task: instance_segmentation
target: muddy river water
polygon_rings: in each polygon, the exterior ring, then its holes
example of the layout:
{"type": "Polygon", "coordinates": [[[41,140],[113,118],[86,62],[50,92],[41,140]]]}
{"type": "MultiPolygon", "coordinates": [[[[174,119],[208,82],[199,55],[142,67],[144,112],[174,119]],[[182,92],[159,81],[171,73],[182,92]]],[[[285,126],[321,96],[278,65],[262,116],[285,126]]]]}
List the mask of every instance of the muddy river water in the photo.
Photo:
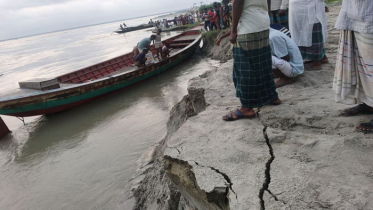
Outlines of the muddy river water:
{"type": "MultiPolygon", "coordinates": [[[[43,116],[26,118],[26,125],[15,118],[1,116],[12,130],[12,134],[0,140],[0,209],[9,210],[42,210],[129,209],[133,201],[125,187],[135,172],[145,151],[165,136],[169,111],[187,92],[188,80],[212,68],[212,62],[203,59],[197,54],[186,61],[162,74],[125,90],[69,111],[47,117],[43,116]]],[[[48,78],[75,70],[128,52],[141,38],[149,36],[151,32],[147,30],[133,32],[123,35],[110,35],[119,26],[118,22],[12,40],[0,42],[0,58],[2,65],[0,72],[0,94],[8,93],[18,86],[17,82],[33,78],[48,78]]],[[[131,24],[143,23],[147,19],[136,19],[131,24]]],[[[178,34],[174,32],[165,34],[163,39],[178,34]]]]}

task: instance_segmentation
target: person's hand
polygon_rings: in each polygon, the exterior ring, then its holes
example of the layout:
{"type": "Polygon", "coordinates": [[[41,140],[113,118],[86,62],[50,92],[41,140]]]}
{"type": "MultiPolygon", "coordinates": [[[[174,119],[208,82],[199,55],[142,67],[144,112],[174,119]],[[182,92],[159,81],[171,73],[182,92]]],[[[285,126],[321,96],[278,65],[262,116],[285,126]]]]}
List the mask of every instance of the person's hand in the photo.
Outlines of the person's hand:
{"type": "Polygon", "coordinates": [[[325,6],[325,12],[327,12],[327,13],[331,11],[329,9],[328,6],[325,6]]]}
{"type": "Polygon", "coordinates": [[[231,43],[234,44],[236,43],[237,39],[237,31],[231,31],[230,40],[231,43]]]}
{"type": "Polygon", "coordinates": [[[217,39],[216,45],[219,46],[220,46],[221,41],[220,37],[219,39],[217,39]]]}
{"type": "Polygon", "coordinates": [[[287,10],[281,10],[283,9],[279,10],[278,14],[281,15],[286,15],[287,14],[287,10]]]}

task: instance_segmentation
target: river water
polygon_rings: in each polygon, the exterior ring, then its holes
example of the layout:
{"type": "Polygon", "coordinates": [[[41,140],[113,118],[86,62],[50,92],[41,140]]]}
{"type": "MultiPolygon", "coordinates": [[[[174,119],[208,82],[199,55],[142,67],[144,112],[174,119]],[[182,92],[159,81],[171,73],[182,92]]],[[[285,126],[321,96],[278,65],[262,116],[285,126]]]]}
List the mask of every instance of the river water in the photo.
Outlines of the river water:
{"type": "MultiPolygon", "coordinates": [[[[0,210],[75,210],[130,209],[133,201],[126,186],[140,164],[139,160],[146,150],[165,136],[169,111],[187,92],[188,80],[212,68],[211,62],[203,60],[199,55],[195,55],[188,60],[160,75],[125,90],[66,112],[47,117],[43,116],[27,118],[25,127],[18,119],[2,116],[13,133],[0,140],[0,210]]],[[[0,58],[1,62],[0,75],[0,95],[11,92],[13,88],[18,88],[17,82],[34,78],[47,78],[70,72],[131,51],[134,45],[141,39],[150,35],[150,30],[143,30],[120,35],[110,33],[118,27],[120,22],[106,24],[0,42],[0,58]]],[[[126,21],[128,26],[147,22],[152,16],[126,21]]],[[[177,32],[163,34],[163,39],[176,35],[177,32]]]]}

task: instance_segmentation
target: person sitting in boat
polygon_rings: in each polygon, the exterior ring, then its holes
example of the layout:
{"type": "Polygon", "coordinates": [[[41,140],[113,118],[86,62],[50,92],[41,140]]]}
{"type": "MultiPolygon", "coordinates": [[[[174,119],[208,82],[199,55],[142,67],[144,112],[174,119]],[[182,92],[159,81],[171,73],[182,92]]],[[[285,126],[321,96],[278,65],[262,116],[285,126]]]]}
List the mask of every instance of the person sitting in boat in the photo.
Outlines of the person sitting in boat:
{"type": "Polygon", "coordinates": [[[162,48],[162,51],[161,56],[162,60],[170,56],[171,48],[170,49],[170,45],[167,41],[166,44],[165,42],[162,48]]]}
{"type": "Polygon", "coordinates": [[[140,68],[141,67],[145,66],[146,65],[147,57],[146,59],[146,54],[148,54],[149,50],[147,49],[143,49],[143,51],[136,57],[135,61],[135,65],[140,68]]]}

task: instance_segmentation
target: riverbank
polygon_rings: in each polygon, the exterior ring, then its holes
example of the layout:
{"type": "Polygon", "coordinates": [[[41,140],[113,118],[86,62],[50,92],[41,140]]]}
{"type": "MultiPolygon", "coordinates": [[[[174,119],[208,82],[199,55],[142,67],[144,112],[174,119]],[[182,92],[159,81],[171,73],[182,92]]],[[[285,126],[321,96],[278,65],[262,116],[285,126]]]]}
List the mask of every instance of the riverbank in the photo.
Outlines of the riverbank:
{"type": "Polygon", "coordinates": [[[240,104],[236,97],[231,74],[233,61],[229,60],[219,67],[205,73],[189,82],[188,95],[172,109],[168,125],[168,135],[157,147],[154,154],[154,165],[147,170],[147,174],[137,190],[137,209],[274,209],[373,209],[373,169],[371,165],[373,141],[371,135],[365,135],[355,131],[355,125],[360,121],[368,121],[373,116],[362,116],[346,118],[339,116],[339,111],[347,107],[343,105],[335,103],[332,88],[339,31],[333,28],[341,6],[332,6],[328,15],[328,26],[329,38],[326,47],[330,63],[325,65],[321,71],[307,71],[291,85],[277,89],[284,104],[277,106],[267,106],[260,109],[259,119],[235,121],[227,123],[220,118],[230,111],[238,108],[240,104]]]}

